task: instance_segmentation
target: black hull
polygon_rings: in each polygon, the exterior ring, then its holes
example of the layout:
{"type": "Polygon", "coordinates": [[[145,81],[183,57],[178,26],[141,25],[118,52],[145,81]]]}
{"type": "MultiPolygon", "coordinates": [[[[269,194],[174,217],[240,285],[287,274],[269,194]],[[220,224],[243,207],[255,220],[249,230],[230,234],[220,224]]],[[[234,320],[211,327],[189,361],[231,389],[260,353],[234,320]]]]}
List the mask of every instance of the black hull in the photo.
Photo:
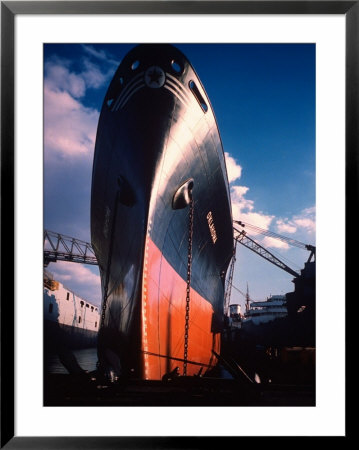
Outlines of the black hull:
{"type": "Polygon", "coordinates": [[[44,320],[44,338],[45,346],[51,349],[55,349],[63,346],[70,350],[72,350],[97,347],[97,332],[77,327],[74,327],[47,320],[44,320]]]}
{"type": "MultiPolygon", "coordinates": [[[[135,48],[124,58],[111,83],[104,101],[99,122],[94,160],[92,190],[91,217],[92,244],[99,262],[102,283],[104,315],[99,334],[99,359],[104,369],[144,377],[144,363],[143,354],[146,350],[146,336],[158,325],[154,324],[147,328],[144,310],[146,314],[145,275],[149,263],[149,274],[155,279],[154,256],[147,252],[158,251],[164,264],[168,265],[167,274],[172,270],[178,277],[173,283],[186,283],[187,275],[189,221],[189,207],[182,197],[176,206],[173,198],[184,183],[193,181],[194,220],[193,229],[191,287],[211,308],[212,334],[219,333],[222,327],[224,279],[233,249],[232,221],[228,183],[222,147],[215,119],[208,99],[193,69],[183,55],[174,47],[163,45],[143,45],[135,48]],[[181,72],[176,72],[171,63],[174,59],[179,65],[181,72]],[[132,69],[134,61],[139,61],[139,68],[132,69]]],[[[171,289],[159,275],[157,285],[170,296],[171,289]]],[[[170,359],[174,356],[167,348],[166,357],[170,359]]],[[[161,355],[167,343],[161,341],[161,355]]],[[[150,320],[160,322],[160,318],[151,316],[150,320]]],[[[198,342],[191,342],[193,349],[198,342]]]]}

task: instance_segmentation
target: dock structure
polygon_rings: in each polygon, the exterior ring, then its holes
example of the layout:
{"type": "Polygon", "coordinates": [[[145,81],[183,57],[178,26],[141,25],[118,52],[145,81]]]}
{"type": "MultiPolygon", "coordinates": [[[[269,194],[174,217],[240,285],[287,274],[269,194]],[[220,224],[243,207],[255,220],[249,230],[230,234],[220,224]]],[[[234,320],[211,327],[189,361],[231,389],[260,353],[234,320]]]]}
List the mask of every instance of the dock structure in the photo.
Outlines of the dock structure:
{"type": "Polygon", "coordinates": [[[47,230],[44,230],[44,266],[47,267],[50,262],[63,261],[73,262],[92,265],[98,265],[98,262],[90,243],[68,236],[47,230]]]}

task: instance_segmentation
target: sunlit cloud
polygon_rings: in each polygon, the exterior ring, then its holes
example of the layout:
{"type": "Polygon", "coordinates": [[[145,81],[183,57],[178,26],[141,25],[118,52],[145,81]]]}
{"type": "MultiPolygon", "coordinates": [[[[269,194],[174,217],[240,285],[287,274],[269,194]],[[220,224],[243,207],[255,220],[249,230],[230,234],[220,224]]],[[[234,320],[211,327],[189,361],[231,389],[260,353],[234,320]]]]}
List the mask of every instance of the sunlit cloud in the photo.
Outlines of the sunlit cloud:
{"type": "MultiPolygon", "coordinates": [[[[275,217],[271,215],[267,215],[259,212],[249,212],[241,215],[241,220],[248,223],[252,225],[263,229],[264,230],[268,230],[274,218],[275,217]]],[[[257,233],[255,231],[251,231],[252,235],[256,235],[257,233]]]]}
{"type": "Polygon", "coordinates": [[[62,274],[64,275],[57,275],[59,280],[63,282],[71,281],[72,280],[72,276],[70,275],[62,274]]]}
{"type": "MultiPolygon", "coordinates": [[[[307,208],[300,213],[290,218],[276,217],[273,215],[264,213],[256,210],[255,202],[249,198],[250,194],[250,187],[233,183],[241,177],[242,172],[242,168],[237,162],[229,153],[225,153],[227,169],[229,181],[231,183],[230,190],[231,195],[233,219],[241,221],[259,228],[265,231],[274,231],[280,234],[288,234],[293,235],[298,232],[303,237],[308,237],[315,232],[315,207],[307,208]]],[[[261,234],[260,231],[249,227],[244,227],[236,226],[241,230],[245,230],[249,237],[254,237],[256,241],[266,248],[274,248],[287,250],[291,247],[287,243],[278,239],[261,234]]]]}
{"type": "Polygon", "coordinates": [[[298,227],[301,227],[306,229],[308,233],[312,233],[314,232],[316,227],[315,223],[312,219],[308,218],[296,218],[294,221],[298,227]]]}
{"type": "Polygon", "coordinates": [[[82,264],[59,261],[55,263],[51,263],[48,270],[53,274],[54,278],[64,284],[69,289],[74,291],[74,293],[90,301],[93,301],[99,304],[101,297],[101,293],[100,276],[92,272],[89,268],[82,264]]]}
{"type": "Polygon", "coordinates": [[[104,85],[107,81],[112,72],[102,73],[99,68],[88,60],[84,60],[83,63],[85,70],[81,75],[85,81],[88,88],[93,88],[97,89],[104,85]]]}
{"type": "Polygon", "coordinates": [[[60,281],[65,278],[95,286],[99,286],[100,279],[99,275],[94,274],[89,268],[82,264],[76,263],[70,263],[66,261],[59,261],[54,265],[52,265],[52,272],[57,274],[60,281]]]}
{"type": "Polygon", "coordinates": [[[69,92],[54,91],[45,84],[44,93],[44,136],[45,154],[57,153],[63,156],[85,156],[92,159],[95,142],[97,125],[99,114],[97,110],[83,106],[80,102],[72,97],[69,92]]]}
{"type": "MultiPolygon", "coordinates": [[[[234,220],[240,220],[251,224],[261,228],[268,229],[274,217],[255,210],[254,201],[247,197],[249,187],[240,185],[232,184],[230,189],[232,205],[232,213],[234,220]]],[[[229,182],[232,183],[240,178],[242,174],[242,168],[234,158],[227,152],[225,152],[226,163],[229,182]]]]}
{"type": "Polygon", "coordinates": [[[114,56],[103,50],[96,50],[93,46],[89,45],[82,45],[83,50],[93,57],[101,61],[103,61],[109,64],[117,66],[120,64],[120,60],[116,60],[114,56]]]}
{"type": "Polygon", "coordinates": [[[86,94],[86,90],[91,88],[96,89],[100,88],[106,85],[115,72],[115,68],[113,64],[103,64],[99,65],[94,63],[88,58],[81,58],[80,65],[82,70],[72,71],[70,63],[66,60],[55,57],[45,63],[45,82],[48,87],[56,91],[66,91],[76,98],[82,97],[86,94]]]}
{"type": "Polygon", "coordinates": [[[253,210],[254,206],[254,202],[246,198],[245,197],[249,189],[248,187],[244,186],[231,186],[231,192],[232,208],[233,218],[238,221],[243,213],[253,210]]]}
{"type": "Polygon", "coordinates": [[[316,224],[315,219],[316,213],[316,209],[314,206],[309,208],[304,209],[300,215],[296,216],[294,216],[293,220],[296,225],[303,228],[310,234],[314,234],[316,230],[316,224]]]}
{"type": "MultiPolygon", "coordinates": [[[[105,69],[85,58],[81,58],[81,72],[72,71],[70,63],[66,60],[54,57],[45,63],[44,98],[44,133],[45,155],[48,159],[50,155],[60,155],[64,157],[85,157],[89,160],[92,159],[95,142],[99,111],[84,105],[81,100],[86,94],[88,89],[97,89],[103,87],[113,75],[115,69],[105,65],[105,69]]],[[[91,47],[83,46],[86,51],[94,53],[96,57],[101,59],[104,55],[91,47]]]]}
{"type": "Polygon", "coordinates": [[[266,248],[271,248],[284,249],[286,250],[290,248],[290,246],[285,242],[278,239],[273,238],[268,236],[265,236],[262,241],[262,245],[266,248]]]}
{"type": "MultiPolygon", "coordinates": [[[[231,186],[232,213],[234,220],[239,220],[243,221],[260,228],[267,230],[269,227],[274,217],[274,216],[263,213],[255,210],[254,201],[249,199],[245,197],[250,188],[243,186],[231,186]]],[[[251,230],[251,234],[254,235],[259,234],[251,230]]]]}
{"type": "Polygon", "coordinates": [[[316,229],[315,216],[315,207],[305,208],[299,215],[295,215],[291,218],[279,219],[276,222],[277,231],[280,233],[287,233],[291,234],[295,233],[299,231],[304,231],[310,235],[314,234],[316,229]]]}
{"type": "Polygon", "coordinates": [[[66,65],[65,61],[60,62],[59,60],[54,61],[56,62],[50,61],[45,64],[45,83],[48,89],[54,92],[68,92],[72,97],[79,98],[84,96],[86,91],[86,83],[84,77],[81,75],[70,72],[66,65]]]}
{"type": "Polygon", "coordinates": [[[297,231],[297,227],[287,219],[278,219],[276,222],[277,231],[280,233],[287,233],[291,234],[296,232],[297,231]]]}
{"type": "Polygon", "coordinates": [[[233,182],[241,177],[242,169],[242,168],[236,161],[228,152],[225,152],[225,157],[227,170],[228,178],[229,183],[233,182]]]}

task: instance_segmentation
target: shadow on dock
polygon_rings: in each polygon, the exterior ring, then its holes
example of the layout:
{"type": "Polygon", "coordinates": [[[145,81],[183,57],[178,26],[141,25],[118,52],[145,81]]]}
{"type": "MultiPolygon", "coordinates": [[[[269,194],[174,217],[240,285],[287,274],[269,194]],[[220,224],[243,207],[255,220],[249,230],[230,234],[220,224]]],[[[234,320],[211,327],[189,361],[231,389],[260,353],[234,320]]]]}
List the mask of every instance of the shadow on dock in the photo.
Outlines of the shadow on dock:
{"type": "Polygon", "coordinates": [[[96,372],[78,375],[56,374],[46,374],[44,381],[44,406],[315,406],[315,396],[314,389],[310,386],[273,385],[249,384],[230,379],[203,377],[179,377],[169,382],[157,381],[132,380],[124,382],[106,383],[98,377],[96,372]]]}

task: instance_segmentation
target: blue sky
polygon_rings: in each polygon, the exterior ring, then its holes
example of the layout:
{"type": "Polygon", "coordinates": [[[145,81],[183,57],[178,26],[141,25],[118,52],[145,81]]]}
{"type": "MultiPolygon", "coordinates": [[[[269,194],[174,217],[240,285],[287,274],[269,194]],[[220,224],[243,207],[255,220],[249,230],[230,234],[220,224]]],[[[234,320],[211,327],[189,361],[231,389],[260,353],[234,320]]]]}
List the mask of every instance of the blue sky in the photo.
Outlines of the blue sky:
{"type": "MultiPolygon", "coordinates": [[[[174,44],[188,57],[198,74],[208,94],[216,116],[225,152],[230,183],[234,218],[315,246],[315,44],[174,44]]],[[[44,228],[71,236],[90,242],[90,203],[92,162],[98,117],[107,87],[121,59],[134,45],[102,44],[49,44],[44,46],[44,228]]],[[[283,294],[293,290],[292,276],[238,244],[234,285],[244,293],[248,282],[250,295],[253,300],[261,300],[272,294],[283,294]]],[[[91,266],[61,262],[50,264],[48,268],[63,283],[85,298],[98,304],[101,296],[98,269],[91,266]]],[[[250,235],[294,269],[303,268],[309,252],[286,246],[283,242],[252,234],[250,235]]],[[[244,297],[233,288],[231,302],[244,305],[244,297]]]]}

